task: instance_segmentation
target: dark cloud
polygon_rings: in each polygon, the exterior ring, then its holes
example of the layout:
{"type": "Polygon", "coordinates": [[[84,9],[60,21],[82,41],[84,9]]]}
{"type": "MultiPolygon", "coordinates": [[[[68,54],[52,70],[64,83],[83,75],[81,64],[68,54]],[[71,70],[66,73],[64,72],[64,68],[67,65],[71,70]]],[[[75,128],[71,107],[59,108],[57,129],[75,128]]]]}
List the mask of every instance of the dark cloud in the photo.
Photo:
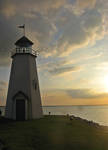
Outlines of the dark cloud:
{"type": "Polygon", "coordinates": [[[60,67],[62,68],[58,67],[51,69],[49,69],[48,72],[53,75],[62,75],[62,74],[76,71],[79,71],[81,69],[78,67],[73,66],[71,67],[60,67]]]}
{"type": "Polygon", "coordinates": [[[54,96],[55,93],[62,96],[64,95],[66,98],[66,99],[70,99],[71,101],[71,99],[75,100],[79,100],[77,99],[82,100],[91,100],[98,99],[107,98],[108,97],[108,93],[99,93],[95,91],[92,89],[86,89],[88,88],[82,89],[76,89],[78,88],[74,89],[73,88],[71,89],[54,89],[46,91],[48,93],[53,93],[48,95],[54,96]]]}
{"type": "MultiPolygon", "coordinates": [[[[40,49],[41,53],[44,57],[53,56],[65,56],[69,54],[75,49],[80,48],[89,44],[103,37],[105,33],[104,17],[106,14],[101,11],[100,10],[101,5],[97,5],[97,3],[101,3],[101,1],[97,1],[97,2],[94,0],[90,1],[90,0],[85,1],[81,0],[81,1],[77,0],[76,3],[74,2],[63,0],[64,1],[58,0],[25,0],[21,1],[15,0],[1,0],[0,3],[0,59],[0,65],[5,63],[5,65],[9,63],[6,58],[10,59],[9,58],[9,54],[10,50],[14,48],[13,43],[20,37],[21,33],[22,32],[18,32],[17,25],[21,24],[25,22],[29,28],[27,29],[27,33],[31,39],[32,40],[36,43],[34,47],[34,48],[38,47],[40,49]],[[79,14],[76,13],[75,10],[79,10],[84,10],[79,14]],[[83,5],[78,5],[81,3],[83,5]],[[89,8],[90,5],[90,10],[89,8]]],[[[104,9],[104,7],[101,8],[104,9]]]]}
{"type": "Polygon", "coordinates": [[[76,99],[80,98],[81,99],[88,99],[91,98],[89,99],[94,98],[100,97],[100,95],[94,94],[93,91],[92,91],[89,89],[74,89],[70,90],[66,90],[66,93],[71,97],[76,99]]]}
{"type": "Polygon", "coordinates": [[[2,88],[0,88],[0,92],[4,92],[4,89],[2,88]]]}
{"type": "Polygon", "coordinates": [[[7,82],[3,81],[0,81],[0,88],[2,86],[3,87],[7,86],[7,82]]]}
{"type": "Polygon", "coordinates": [[[72,89],[68,90],[65,90],[66,93],[71,97],[75,99],[91,99],[105,97],[107,96],[108,98],[108,94],[104,93],[97,93],[95,92],[91,89],[72,89]]]}
{"type": "Polygon", "coordinates": [[[91,7],[91,9],[95,7],[96,3],[96,0],[77,0],[76,3],[77,7],[82,10],[89,8],[90,9],[91,7]]]}
{"type": "Polygon", "coordinates": [[[100,27],[101,29],[104,24],[104,22],[103,24],[104,19],[101,13],[95,9],[93,9],[91,10],[93,11],[89,10],[84,14],[84,19],[85,17],[84,22],[84,28],[86,31],[87,32],[91,32],[92,30],[92,33],[94,29],[94,32],[98,31],[100,27]]]}
{"type": "Polygon", "coordinates": [[[62,18],[63,16],[63,19],[62,19],[57,22],[58,30],[60,29],[61,33],[60,37],[57,42],[57,49],[58,54],[63,55],[64,53],[64,55],[68,54],[72,52],[72,50],[86,46],[92,42],[93,42],[103,37],[104,33],[104,18],[103,14],[101,14],[97,9],[93,9],[88,11],[87,11],[83,14],[80,16],[75,15],[74,13],[67,10],[64,10],[64,12],[61,17],[62,18]],[[62,32],[61,30],[62,28],[62,32]]]}
{"type": "Polygon", "coordinates": [[[73,63],[70,59],[70,61],[65,59],[59,59],[61,58],[57,59],[58,58],[54,59],[53,61],[53,59],[47,63],[44,62],[40,65],[37,67],[42,71],[43,69],[44,72],[48,72],[50,74],[54,76],[58,76],[67,74],[67,73],[79,71],[82,69],[81,67],[74,64],[73,63]]]}
{"type": "Polygon", "coordinates": [[[23,15],[28,12],[42,11],[41,12],[41,13],[46,12],[47,14],[48,10],[54,9],[57,9],[61,7],[65,2],[65,0],[53,0],[55,1],[51,0],[44,0],[46,1],[40,0],[24,0],[20,2],[21,1],[15,0],[1,0],[0,3],[2,13],[4,13],[4,15],[7,15],[7,12],[9,17],[9,13],[11,17],[12,16],[17,14],[21,14],[23,15]],[[14,13],[11,12],[13,11],[14,13]]]}
{"type": "Polygon", "coordinates": [[[9,20],[8,20],[2,16],[0,14],[0,66],[3,65],[1,66],[9,65],[10,60],[11,52],[14,48],[14,43],[16,40],[18,36],[17,32],[16,31],[17,27],[16,29],[16,26],[11,19],[9,20]]]}
{"type": "Polygon", "coordinates": [[[50,91],[53,93],[57,93],[58,92],[59,93],[60,91],[61,95],[65,93],[66,94],[68,94],[66,95],[73,99],[94,99],[108,97],[108,94],[106,93],[98,93],[93,91],[95,90],[91,89],[85,89],[87,88],[83,89],[54,89],[50,91]]]}

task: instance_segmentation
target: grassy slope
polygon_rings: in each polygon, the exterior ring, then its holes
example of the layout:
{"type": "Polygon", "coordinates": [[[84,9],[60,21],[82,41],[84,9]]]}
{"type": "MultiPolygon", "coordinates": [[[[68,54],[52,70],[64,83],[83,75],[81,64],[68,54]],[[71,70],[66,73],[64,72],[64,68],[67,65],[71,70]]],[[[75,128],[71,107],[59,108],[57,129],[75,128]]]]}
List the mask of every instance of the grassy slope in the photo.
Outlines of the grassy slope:
{"type": "Polygon", "coordinates": [[[5,143],[8,148],[8,149],[13,150],[67,150],[108,150],[108,128],[91,126],[82,120],[74,120],[76,119],[71,120],[70,121],[68,117],[58,116],[47,116],[43,118],[36,120],[21,122],[13,122],[1,123],[0,126],[0,139],[1,139],[6,142],[5,143]]]}

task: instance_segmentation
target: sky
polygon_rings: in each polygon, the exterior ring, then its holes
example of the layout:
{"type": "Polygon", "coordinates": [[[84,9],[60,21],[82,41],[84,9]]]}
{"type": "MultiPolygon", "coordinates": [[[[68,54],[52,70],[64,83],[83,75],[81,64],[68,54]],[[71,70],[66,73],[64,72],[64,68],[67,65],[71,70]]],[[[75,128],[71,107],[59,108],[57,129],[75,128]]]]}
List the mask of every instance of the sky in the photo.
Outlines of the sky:
{"type": "Polygon", "coordinates": [[[0,105],[5,105],[9,79],[11,67],[11,52],[15,47],[14,43],[21,37],[24,35],[21,29],[18,29],[18,25],[22,25],[25,24],[26,28],[26,36],[34,42],[33,50],[39,50],[39,56],[36,58],[41,93],[42,101],[42,105],[101,105],[108,104],[108,1],[106,0],[21,0],[23,1],[15,0],[0,0],[0,105]]]}

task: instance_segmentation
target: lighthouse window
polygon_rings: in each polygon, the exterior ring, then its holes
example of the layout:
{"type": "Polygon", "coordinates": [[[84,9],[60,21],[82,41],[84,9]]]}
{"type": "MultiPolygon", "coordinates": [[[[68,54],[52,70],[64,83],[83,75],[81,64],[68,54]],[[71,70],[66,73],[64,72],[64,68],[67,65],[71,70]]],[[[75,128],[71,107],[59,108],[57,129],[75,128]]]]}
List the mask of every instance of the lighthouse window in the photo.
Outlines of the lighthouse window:
{"type": "Polygon", "coordinates": [[[37,86],[36,82],[35,85],[35,91],[37,87],[37,86]]]}
{"type": "Polygon", "coordinates": [[[37,86],[36,82],[37,81],[33,80],[33,87],[36,91],[37,86]]]}

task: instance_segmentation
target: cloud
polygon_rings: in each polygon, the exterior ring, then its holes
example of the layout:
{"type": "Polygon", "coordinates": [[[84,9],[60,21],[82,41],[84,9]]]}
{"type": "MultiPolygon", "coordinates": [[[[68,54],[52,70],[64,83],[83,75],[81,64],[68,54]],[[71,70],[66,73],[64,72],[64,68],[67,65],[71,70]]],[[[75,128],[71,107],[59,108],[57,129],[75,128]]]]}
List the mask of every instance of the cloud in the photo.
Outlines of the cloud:
{"type": "Polygon", "coordinates": [[[82,68],[81,67],[74,64],[74,61],[65,59],[60,58],[62,59],[57,58],[55,59],[46,63],[45,62],[38,66],[38,67],[41,71],[45,71],[46,72],[50,75],[55,76],[63,76],[70,73],[80,71],[82,68]]]}
{"type": "Polygon", "coordinates": [[[76,7],[78,7],[80,9],[84,10],[86,8],[94,8],[96,3],[96,0],[77,0],[76,3],[76,7]]]}
{"type": "Polygon", "coordinates": [[[1,66],[5,65],[3,66],[9,65],[10,61],[11,52],[14,48],[14,43],[18,37],[19,35],[20,34],[16,32],[17,27],[16,26],[13,22],[14,21],[10,19],[10,20],[7,19],[1,15],[0,16],[0,66],[1,66]]]}
{"type": "Polygon", "coordinates": [[[3,11],[1,11],[7,18],[7,16],[9,17],[10,16],[11,17],[15,15],[25,15],[27,13],[30,17],[30,13],[31,15],[35,12],[41,12],[43,14],[50,13],[48,12],[54,9],[58,10],[56,9],[58,9],[65,4],[65,0],[53,0],[55,1],[51,0],[44,0],[46,1],[40,0],[24,0],[20,2],[17,0],[10,0],[12,1],[8,0],[1,0],[0,4],[1,6],[1,10],[3,11]],[[20,7],[17,7],[18,6],[20,7]]]}
{"type": "Polygon", "coordinates": [[[108,97],[108,94],[106,93],[99,93],[95,91],[92,89],[88,89],[84,88],[86,89],[55,89],[55,92],[58,92],[56,91],[67,94],[67,97],[69,97],[73,99],[92,99],[103,98],[108,97]]]}
{"type": "Polygon", "coordinates": [[[66,90],[66,93],[71,97],[75,99],[89,99],[98,98],[102,95],[94,93],[93,90],[89,89],[72,89],[70,90],[66,90]]]}
{"type": "Polygon", "coordinates": [[[103,35],[105,31],[104,30],[104,17],[101,13],[94,9],[91,10],[93,11],[88,11],[84,16],[84,22],[83,23],[85,32],[86,32],[91,35],[91,36],[94,40],[97,36],[97,38],[101,38],[103,35]]]}
{"type": "Polygon", "coordinates": [[[6,3],[4,7],[2,5],[1,12],[1,13],[7,17],[8,19],[10,16],[14,16],[16,13],[16,8],[14,4],[10,3],[6,3]]]}
{"type": "Polygon", "coordinates": [[[103,62],[98,64],[97,64],[95,68],[98,70],[103,71],[108,71],[108,62],[103,62]]]}
{"type": "Polygon", "coordinates": [[[0,60],[0,66],[5,67],[6,66],[10,66],[8,65],[12,62],[11,61],[9,57],[10,56],[4,55],[2,56],[0,56],[1,57],[0,60]]]}
{"type": "Polygon", "coordinates": [[[0,87],[2,86],[4,86],[2,87],[7,86],[7,82],[3,81],[0,81],[0,87]]]}
{"type": "Polygon", "coordinates": [[[42,92],[42,97],[44,106],[45,105],[94,105],[107,104],[108,94],[108,93],[98,93],[96,92],[92,89],[88,89],[84,88],[86,89],[52,89],[45,91],[42,92]]]}
{"type": "MultiPolygon", "coordinates": [[[[52,68],[61,67],[70,65],[74,65],[75,60],[71,60],[64,58],[60,58],[56,57],[54,60],[53,58],[48,61],[50,62],[45,61],[47,62],[44,61],[40,64],[37,66],[41,69],[43,69],[52,68]]],[[[40,58],[42,59],[44,58],[40,58]]],[[[46,58],[46,60],[47,60],[47,59],[46,58]]],[[[41,60],[41,61],[42,61],[43,60],[41,60]]]]}
{"type": "Polygon", "coordinates": [[[0,90],[1,94],[7,91],[8,83],[4,81],[0,81],[0,90]]]}
{"type": "Polygon", "coordinates": [[[0,64],[5,64],[5,65],[9,63],[10,62],[5,59],[8,58],[9,60],[9,53],[12,48],[13,50],[13,43],[20,37],[21,33],[19,31],[18,33],[17,25],[21,24],[26,20],[25,22],[29,28],[28,27],[27,32],[29,36],[36,44],[34,45],[34,49],[39,48],[41,52],[40,52],[43,57],[47,57],[51,56],[55,57],[59,56],[63,57],[68,55],[72,53],[74,51],[73,50],[81,48],[85,46],[90,45],[94,43],[98,40],[102,38],[106,34],[105,30],[106,28],[104,20],[105,16],[107,16],[107,13],[102,11],[105,7],[103,6],[101,9],[101,1],[89,0],[77,0],[76,3],[71,3],[70,1],[62,0],[64,1],[58,0],[44,0],[46,1],[40,0],[25,0],[21,1],[15,0],[9,1],[11,0],[1,0],[0,3],[0,25],[1,23],[0,31],[2,36],[0,38],[0,57],[3,59],[0,59],[1,63],[0,64]],[[83,10],[81,14],[77,14],[75,13],[75,9],[79,9],[83,10]],[[69,5],[73,7],[70,11],[69,5]]]}
{"type": "Polygon", "coordinates": [[[0,106],[5,105],[7,92],[8,83],[4,81],[0,81],[0,106]]]}
{"type": "Polygon", "coordinates": [[[70,67],[58,67],[51,69],[48,70],[49,73],[53,75],[63,75],[67,73],[78,71],[80,70],[80,67],[77,67],[74,66],[70,67]]]}
{"type": "Polygon", "coordinates": [[[64,56],[71,53],[73,50],[87,46],[87,45],[92,43],[92,44],[97,40],[98,40],[103,37],[105,33],[104,26],[104,16],[97,10],[95,9],[93,10],[94,9],[87,11],[83,14],[81,16],[77,16],[73,13],[71,11],[71,13],[67,10],[62,14],[64,19],[59,21],[58,21],[57,25],[59,29],[58,28],[58,33],[60,28],[61,31],[62,29],[60,37],[58,38],[57,45],[57,54],[61,55],[65,55],[64,56]]]}

